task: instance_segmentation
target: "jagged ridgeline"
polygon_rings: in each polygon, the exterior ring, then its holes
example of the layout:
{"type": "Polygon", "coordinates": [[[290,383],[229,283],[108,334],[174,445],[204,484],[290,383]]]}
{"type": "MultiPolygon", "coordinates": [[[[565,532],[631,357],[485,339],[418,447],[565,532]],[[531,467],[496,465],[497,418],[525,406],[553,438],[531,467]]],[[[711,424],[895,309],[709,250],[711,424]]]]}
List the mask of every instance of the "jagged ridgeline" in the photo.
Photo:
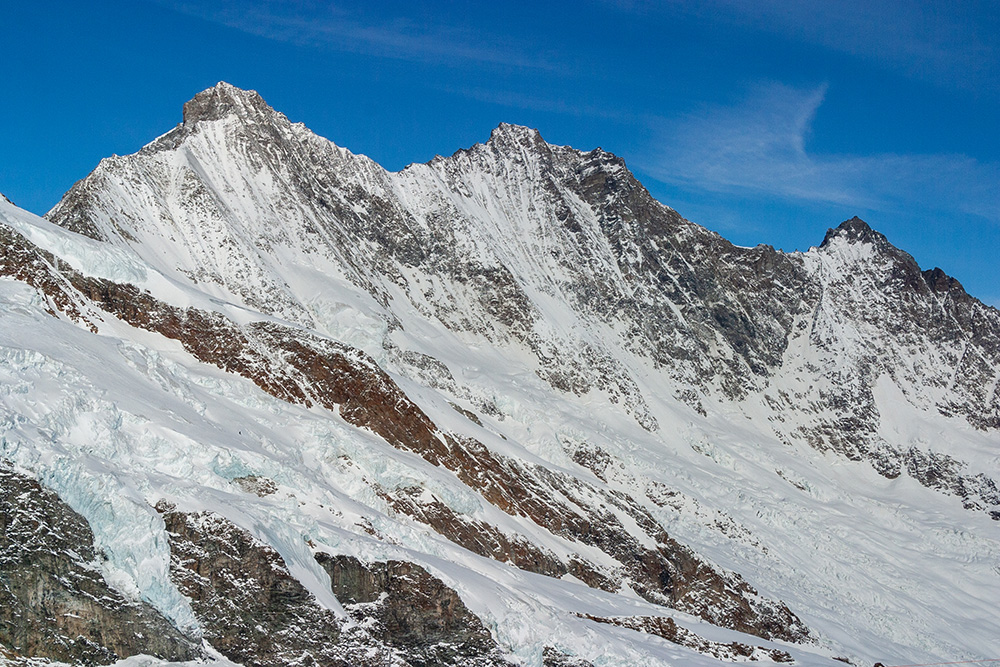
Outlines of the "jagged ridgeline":
{"type": "Polygon", "coordinates": [[[845,221],[805,254],[737,247],[653,199],[618,156],[547,144],[536,130],[501,124],[486,143],[394,173],[329,142],[270,108],[258,94],[221,83],[185,104],[183,123],[133,155],[106,158],[43,219],[0,202],[3,414],[0,418],[3,524],[1,659],[103,664],[143,653],[164,660],[226,660],[245,665],[649,665],[744,660],[831,664],[831,659],[925,661],[1000,652],[982,601],[1000,593],[998,527],[1000,317],[938,269],[927,271],[859,219],[845,221]]]}

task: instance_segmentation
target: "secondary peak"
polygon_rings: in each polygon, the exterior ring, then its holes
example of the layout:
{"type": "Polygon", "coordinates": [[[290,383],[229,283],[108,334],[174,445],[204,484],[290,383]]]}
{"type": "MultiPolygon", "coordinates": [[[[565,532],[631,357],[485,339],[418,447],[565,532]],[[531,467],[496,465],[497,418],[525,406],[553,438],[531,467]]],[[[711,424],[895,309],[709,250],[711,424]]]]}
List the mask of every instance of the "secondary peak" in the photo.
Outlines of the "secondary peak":
{"type": "Polygon", "coordinates": [[[836,228],[828,230],[820,247],[826,247],[833,239],[840,238],[852,243],[888,244],[888,241],[884,235],[874,230],[863,220],[855,216],[843,222],[836,228]]]}
{"type": "Polygon", "coordinates": [[[536,143],[544,143],[538,130],[524,126],[505,123],[500,123],[492,132],[488,143],[493,144],[500,144],[513,141],[521,144],[536,143]]]}
{"type": "Polygon", "coordinates": [[[201,121],[211,121],[235,114],[245,118],[273,111],[255,90],[244,90],[225,82],[220,82],[214,86],[199,93],[184,105],[183,114],[185,126],[201,121]]]}

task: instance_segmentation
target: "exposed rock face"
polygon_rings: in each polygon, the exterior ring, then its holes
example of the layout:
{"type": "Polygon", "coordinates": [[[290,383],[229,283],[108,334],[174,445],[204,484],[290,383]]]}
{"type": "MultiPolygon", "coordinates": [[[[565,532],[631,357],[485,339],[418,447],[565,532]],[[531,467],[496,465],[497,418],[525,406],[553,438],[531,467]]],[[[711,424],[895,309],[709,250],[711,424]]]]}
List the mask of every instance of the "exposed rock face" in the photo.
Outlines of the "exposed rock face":
{"type": "Polygon", "coordinates": [[[352,557],[318,553],[316,559],[331,576],[332,592],[360,625],[348,626],[320,604],[290,573],[283,559],[272,549],[227,520],[209,513],[185,514],[162,502],[159,506],[171,540],[171,575],[180,590],[190,599],[209,643],[227,658],[246,666],[277,666],[293,664],[313,664],[347,667],[432,667],[452,665],[475,667],[508,667],[489,633],[454,592],[418,565],[397,560],[367,565],[352,557]]]}
{"type": "Polygon", "coordinates": [[[593,667],[592,663],[585,660],[573,657],[565,654],[551,647],[545,647],[543,654],[543,667],[593,667]]]}
{"type": "Polygon", "coordinates": [[[759,661],[763,660],[780,663],[795,662],[788,653],[779,649],[769,649],[737,642],[723,643],[707,640],[688,630],[678,626],[672,618],[659,616],[653,617],[627,617],[605,618],[588,615],[584,617],[599,623],[609,624],[655,635],[674,643],[691,648],[699,652],[728,662],[759,661]]]}
{"type": "MultiPolygon", "coordinates": [[[[401,514],[409,516],[430,526],[440,534],[478,555],[512,564],[521,569],[549,576],[563,576],[573,567],[582,574],[584,569],[581,565],[572,563],[568,565],[551,552],[534,544],[522,537],[509,535],[487,523],[461,515],[436,498],[426,498],[424,489],[416,487],[383,490],[383,496],[392,508],[401,514]]],[[[587,570],[587,576],[580,576],[584,581],[601,582],[606,580],[591,570],[587,570]]]]}
{"type": "Polygon", "coordinates": [[[254,120],[266,117],[271,111],[260,95],[253,91],[243,91],[225,83],[221,84],[201,92],[184,105],[183,114],[184,126],[190,126],[200,121],[209,121],[218,120],[230,115],[236,115],[246,120],[254,120]]]}
{"type": "Polygon", "coordinates": [[[226,520],[209,514],[191,515],[175,511],[166,504],[157,506],[162,513],[170,539],[171,557],[171,576],[181,592],[191,600],[192,607],[204,630],[205,638],[215,649],[232,660],[246,666],[285,665],[302,662],[340,666],[378,664],[378,661],[352,662],[349,650],[342,648],[340,624],[332,612],[321,607],[299,582],[289,574],[284,562],[276,552],[226,520]]]}
{"type": "Polygon", "coordinates": [[[496,644],[479,619],[469,611],[456,593],[418,565],[400,561],[377,562],[366,564],[351,556],[332,556],[321,553],[315,556],[330,576],[333,592],[353,617],[364,625],[368,631],[399,650],[414,667],[441,665],[499,664],[496,644]]]}
{"type": "Polygon", "coordinates": [[[277,491],[277,487],[273,480],[263,477],[251,475],[234,478],[232,481],[245,491],[249,493],[253,493],[260,497],[264,497],[272,494],[277,491]]]}
{"type": "Polygon", "coordinates": [[[811,417],[812,424],[798,427],[788,436],[804,438],[819,449],[831,449],[853,460],[867,460],[882,474],[893,479],[905,470],[924,485],[961,496],[968,508],[994,511],[1000,502],[995,480],[980,473],[966,473],[967,464],[936,452],[896,446],[886,441],[880,431],[881,419],[874,390],[881,379],[886,378],[916,407],[936,410],[946,416],[959,416],[979,430],[995,430],[1000,409],[1000,394],[996,391],[1000,353],[1000,313],[965,294],[959,283],[939,270],[921,271],[911,256],[895,247],[860,219],[854,218],[829,231],[821,246],[803,256],[808,270],[820,287],[809,320],[801,320],[788,340],[795,353],[788,355],[769,392],[777,392],[775,403],[781,411],[793,405],[811,417]],[[810,361],[803,352],[807,347],[819,352],[810,361]],[[808,381],[790,381],[794,376],[808,381]]]}
{"type": "Polygon", "coordinates": [[[99,554],[95,552],[93,535],[86,521],[49,490],[0,463],[0,659],[39,658],[85,665],[109,664],[136,654],[146,654],[173,661],[192,660],[202,656],[200,642],[184,637],[158,612],[145,602],[129,599],[108,585],[98,567],[99,554]]]}
{"type": "Polygon", "coordinates": [[[59,267],[69,268],[51,254],[37,247],[13,229],[0,223],[0,276],[6,276],[30,285],[44,295],[48,302],[48,311],[53,314],[58,310],[79,321],[82,317],[66,279],[59,274],[59,267]]]}

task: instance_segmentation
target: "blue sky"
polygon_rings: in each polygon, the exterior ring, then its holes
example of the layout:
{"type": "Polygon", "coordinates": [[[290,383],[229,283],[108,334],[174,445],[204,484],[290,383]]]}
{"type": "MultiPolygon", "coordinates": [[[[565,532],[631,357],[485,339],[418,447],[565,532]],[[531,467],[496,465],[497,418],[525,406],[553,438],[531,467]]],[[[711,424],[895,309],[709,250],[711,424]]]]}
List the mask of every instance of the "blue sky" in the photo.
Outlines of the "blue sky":
{"type": "Polygon", "coordinates": [[[36,0],[6,5],[1,53],[5,78],[0,94],[0,191],[25,208],[41,214],[105,155],[132,153],[179,122],[183,102],[220,80],[257,90],[277,109],[335,142],[394,169],[483,141],[501,120],[536,127],[547,141],[587,149],[599,146],[620,155],[654,195],[689,218],[742,245],[766,243],[791,251],[817,245],[828,227],[857,214],[928,268],[939,265],[987,303],[1000,304],[1000,139],[1000,2],[704,0],[700,2],[584,0],[573,2],[197,2],[193,0],[112,0],[89,3],[36,0]]]}

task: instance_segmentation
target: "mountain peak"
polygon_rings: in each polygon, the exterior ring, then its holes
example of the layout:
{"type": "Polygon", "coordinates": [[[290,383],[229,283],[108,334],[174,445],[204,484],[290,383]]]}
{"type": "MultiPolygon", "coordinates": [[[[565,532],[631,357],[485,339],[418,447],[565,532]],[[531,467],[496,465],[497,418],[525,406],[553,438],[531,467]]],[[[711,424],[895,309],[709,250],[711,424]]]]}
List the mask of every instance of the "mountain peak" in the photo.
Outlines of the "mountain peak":
{"type": "Polygon", "coordinates": [[[922,272],[925,281],[930,289],[937,294],[951,294],[954,296],[962,298],[968,295],[959,281],[946,273],[940,267],[935,267],[934,269],[926,270],[922,272]]]}
{"type": "Polygon", "coordinates": [[[190,125],[200,121],[212,121],[234,114],[244,118],[261,115],[273,111],[256,91],[241,89],[225,82],[219,82],[214,86],[199,93],[184,105],[183,111],[184,125],[190,125]]]}
{"type": "Polygon", "coordinates": [[[498,147],[513,144],[524,146],[538,146],[546,144],[537,129],[506,123],[500,123],[491,133],[487,145],[498,147]]]}
{"type": "Polygon", "coordinates": [[[540,134],[537,129],[511,123],[501,122],[491,133],[491,139],[495,136],[516,136],[521,137],[536,138],[541,139],[540,134]]]}
{"type": "Polygon", "coordinates": [[[863,220],[855,216],[841,223],[837,228],[828,229],[820,248],[827,247],[833,239],[841,238],[850,243],[866,243],[876,245],[888,244],[887,238],[882,234],[874,230],[863,220]]]}

